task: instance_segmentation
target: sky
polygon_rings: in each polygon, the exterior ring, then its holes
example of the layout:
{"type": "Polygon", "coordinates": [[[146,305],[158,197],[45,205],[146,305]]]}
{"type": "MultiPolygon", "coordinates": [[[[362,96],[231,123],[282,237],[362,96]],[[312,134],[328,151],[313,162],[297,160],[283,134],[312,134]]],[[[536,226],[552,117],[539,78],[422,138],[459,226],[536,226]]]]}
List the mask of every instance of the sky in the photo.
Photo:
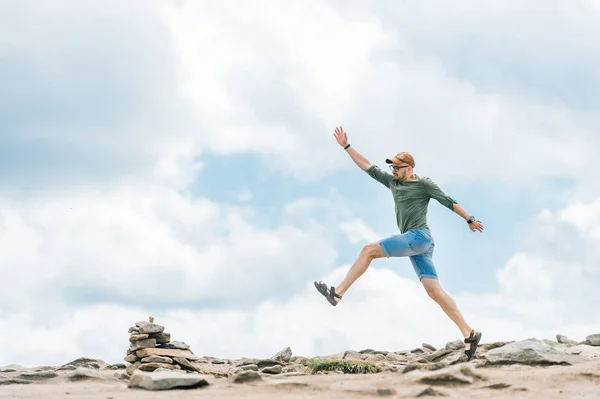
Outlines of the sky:
{"type": "Polygon", "coordinates": [[[427,219],[436,243],[434,259],[442,287],[454,298],[470,326],[483,332],[482,342],[554,337],[560,333],[578,341],[600,330],[597,312],[600,278],[600,174],[595,166],[599,146],[600,2],[593,0],[499,2],[379,1],[150,1],[139,2],[55,0],[51,6],[28,0],[5,0],[0,3],[0,268],[0,341],[9,343],[0,353],[0,365],[60,365],[82,356],[122,363],[129,345],[127,328],[151,315],[177,340],[188,343],[197,355],[227,358],[269,357],[288,345],[296,356],[314,356],[367,348],[396,351],[462,339],[460,331],[427,295],[407,259],[377,259],[334,308],[313,288],[315,279],[337,286],[364,245],[398,233],[390,192],[359,169],[334,140],[334,127],[343,125],[354,148],[382,169],[386,158],[404,150],[414,155],[417,175],[430,177],[484,224],[484,233],[473,233],[459,216],[431,200],[427,219]]]}

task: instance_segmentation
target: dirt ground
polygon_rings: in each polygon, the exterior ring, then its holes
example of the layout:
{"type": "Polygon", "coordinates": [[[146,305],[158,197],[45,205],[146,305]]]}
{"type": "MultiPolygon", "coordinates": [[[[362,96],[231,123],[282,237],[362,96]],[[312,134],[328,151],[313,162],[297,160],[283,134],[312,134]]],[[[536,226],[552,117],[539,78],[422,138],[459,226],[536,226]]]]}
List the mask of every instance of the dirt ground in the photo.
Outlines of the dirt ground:
{"type": "Polygon", "coordinates": [[[150,391],[128,388],[127,382],[115,379],[110,371],[104,372],[108,380],[71,382],[61,378],[24,385],[10,385],[0,386],[0,398],[80,398],[125,399],[168,398],[173,399],[196,398],[256,398],[261,399],[300,398],[321,398],[326,399],[364,397],[406,398],[429,397],[441,394],[448,398],[530,398],[541,399],[564,398],[572,399],[585,398],[600,398],[600,360],[569,366],[534,367],[517,365],[489,368],[472,368],[480,378],[475,378],[471,384],[455,385],[423,383],[418,379],[432,372],[416,370],[405,374],[398,372],[388,372],[366,375],[340,374],[318,375],[278,375],[263,377],[262,381],[240,384],[233,383],[226,378],[206,377],[210,385],[200,388],[188,390],[150,391]]]}

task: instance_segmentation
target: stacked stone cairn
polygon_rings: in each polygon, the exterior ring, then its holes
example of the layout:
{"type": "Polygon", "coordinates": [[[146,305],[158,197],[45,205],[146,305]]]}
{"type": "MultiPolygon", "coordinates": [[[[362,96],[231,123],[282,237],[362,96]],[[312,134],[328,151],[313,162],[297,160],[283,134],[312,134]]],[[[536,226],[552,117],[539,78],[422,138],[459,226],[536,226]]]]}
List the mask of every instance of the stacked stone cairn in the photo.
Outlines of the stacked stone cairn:
{"type": "Polygon", "coordinates": [[[130,344],[124,360],[130,364],[125,371],[130,377],[136,369],[143,371],[151,372],[165,370],[180,370],[188,372],[198,372],[198,369],[191,362],[196,361],[199,359],[191,350],[189,345],[183,342],[177,341],[171,341],[170,333],[166,332],[164,326],[154,323],[154,317],[150,316],[148,322],[144,321],[136,322],[135,325],[129,328],[129,338],[130,344]]]}

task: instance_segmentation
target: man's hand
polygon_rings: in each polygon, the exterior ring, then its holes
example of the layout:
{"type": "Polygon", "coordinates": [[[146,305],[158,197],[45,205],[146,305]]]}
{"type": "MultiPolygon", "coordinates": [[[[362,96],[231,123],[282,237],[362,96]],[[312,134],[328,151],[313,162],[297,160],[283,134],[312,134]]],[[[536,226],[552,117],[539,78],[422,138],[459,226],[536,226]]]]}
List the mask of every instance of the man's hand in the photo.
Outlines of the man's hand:
{"type": "Polygon", "coordinates": [[[470,224],[469,225],[470,230],[474,232],[477,230],[478,231],[482,232],[483,230],[483,226],[479,220],[475,220],[470,224]]]}
{"type": "Polygon", "coordinates": [[[345,132],[341,126],[337,128],[336,127],[334,135],[336,139],[336,140],[340,146],[344,147],[348,144],[348,140],[346,132],[345,132]]]}

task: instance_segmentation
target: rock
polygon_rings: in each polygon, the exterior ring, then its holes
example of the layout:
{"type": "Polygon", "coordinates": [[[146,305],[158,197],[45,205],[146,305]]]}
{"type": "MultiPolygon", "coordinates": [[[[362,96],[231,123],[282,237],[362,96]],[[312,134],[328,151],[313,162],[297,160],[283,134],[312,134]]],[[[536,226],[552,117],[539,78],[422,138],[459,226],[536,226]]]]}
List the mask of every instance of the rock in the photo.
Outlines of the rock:
{"type": "Polygon", "coordinates": [[[138,361],[134,363],[133,363],[127,367],[126,371],[126,375],[127,374],[131,376],[136,369],[142,364],[140,363],[142,362],[138,361]]]}
{"type": "Polygon", "coordinates": [[[600,346],[600,334],[593,334],[586,337],[586,341],[589,342],[590,345],[595,346],[600,346]]]}
{"type": "Polygon", "coordinates": [[[172,341],[174,342],[167,342],[160,345],[161,348],[170,349],[185,350],[189,350],[190,348],[191,347],[183,342],[176,341],[172,341]]]}
{"type": "Polygon", "coordinates": [[[226,364],[228,363],[227,360],[221,359],[213,359],[209,362],[216,365],[222,364],[226,364]]]}
{"type": "Polygon", "coordinates": [[[149,338],[149,334],[131,334],[129,340],[132,344],[133,343],[137,341],[144,340],[149,338]]]}
{"type": "Polygon", "coordinates": [[[133,374],[128,384],[128,388],[136,388],[154,391],[187,388],[200,388],[209,385],[208,381],[203,377],[198,374],[188,373],[184,373],[173,371],[164,371],[157,373],[150,373],[138,370],[136,370],[133,374]]]}
{"type": "Polygon", "coordinates": [[[468,359],[467,358],[466,354],[464,354],[464,350],[460,350],[460,351],[453,352],[447,356],[441,358],[442,361],[449,364],[449,365],[453,365],[457,363],[464,362],[468,359]]]}
{"type": "Polygon", "coordinates": [[[307,367],[301,364],[291,364],[287,366],[286,366],[282,369],[282,373],[289,374],[295,373],[299,373],[303,374],[306,371],[307,367]]]}
{"type": "Polygon", "coordinates": [[[8,378],[6,379],[0,379],[0,386],[5,385],[15,385],[19,384],[22,385],[26,384],[30,384],[34,382],[33,380],[26,380],[18,378],[8,378]]]}
{"type": "Polygon", "coordinates": [[[159,348],[146,348],[136,351],[136,355],[139,359],[152,355],[164,356],[173,357],[179,357],[184,358],[188,360],[193,361],[200,360],[197,356],[186,350],[169,349],[159,348]]]}
{"type": "Polygon", "coordinates": [[[187,370],[199,372],[199,369],[190,362],[187,359],[178,357],[174,357],[173,360],[176,364],[180,365],[182,368],[187,370]]]}
{"type": "Polygon", "coordinates": [[[70,362],[58,368],[57,371],[68,370],[73,370],[77,368],[82,367],[93,369],[99,369],[107,365],[102,361],[97,359],[81,357],[70,362]]]}
{"type": "Polygon", "coordinates": [[[135,327],[130,327],[128,331],[128,333],[133,334],[139,334],[139,328],[135,327]]]}
{"type": "Polygon", "coordinates": [[[163,368],[171,370],[175,369],[175,366],[171,364],[161,363],[142,363],[138,366],[137,370],[144,371],[153,371],[159,368],[163,368]]]}
{"type": "Polygon", "coordinates": [[[282,373],[283,369],[281,365],[273,365],[275,366],[266,367],[262,369],[261,368],[261,372],[268,374],[278,374],[282,373]]]}
{"type": "Polygon", "coordinates": [[[563,351],[568,354],[577,355],[582,358],[588,359],[590,360],[600,358],[600,346],[592,346],[585,344],[580,344],[568,347],[563,351]]]}
{"type": "Polygon", "coordinates": [[[126,362],[133,363],[140,359],[136,356],[133,352],[132,354],[128,354],[124,359],[126,362]]]}
{"type": "Polygon", "coordinates": [[[573,345],[577,345],[578,343],[576,341],[568,339],[566,336],[559,334],[557,334],[556,337],[557,342],[562,344],[573,345]]]}
{"type": "Polygon", "coordinates": [[[416,397],[425,397],[430,396],[437,397],[446,396],[446,395],[436,390],[431,387],[428,387],[416,395],[416,397]]]}
{"type": "Polygon", "coordinates": [[[256,364],[260,370],[261,369],[267,367],[271,367],[277,365],[283,366],[284,364],[281,363],[277,361],[270,359],[263,359],[258,361],[257,360],[256,364]]]}
{"type": "Polygon", "coordinates": [[[244,365],[238,366],[237,369],[241,371],[258,371],[259,367],[255,364],[246,364],[244,365]]]}
{"type": "Polygon", "coordinates": [[[231,378],[231,382],[236,383],[246,383],[258,381],[261,381],[262,379],[261,375],[256,371],[249,370],[247,371],[243,371],[232,376],[231,378]]]}
{"type": "Polygon", "coordinates": [[[443,349],[438,351],[437,350],[432,353],[423,356],[423,358],[430,362],[433,362],[439,360],[452,353],[454,351],[446,349],[443,349]]]}
{"type": "Polygon", "coordinates": [[[24,367],[19,365],[11,364],[12,365],[8,365],[1,367],[0,368],[0,373],[8,373],[26,369],[24,367]]]}
{"type": "Polygon", "coordinates": [[[515,364],[538,365],[572,365],[580,362],[576,355],[570,355],[560,351],[545,343],[538,340],[531,339],[512,343],[490,350],[483,355],[489,365],[515,364]]]}
{"type": "MultiPolygon", "coordinates": [[[[157,344],[165,344],[170,342],[171,338],[171,337],[170,333],[167,333],[163,332],[161,333],[155,333],[149,334],[149,338],[153,338],[156,339],[157,344]]],[[[188,348],[184,348],[189,350],[189,345],[188,348]]]]}
{"type": "Polygon", "coordinates": [[[482,388],[489,389],[505,389],[511,387],[511,385],[510,384],[500,383],[494,383],[496,384],[487,385],[482,387],[482,388]]]}
{"type": "Polygon", "coordinates": [[[38,381],[50,379],[55,378],[59,376],[60,375],[53,371],[43,371],[39,372],[24,372],[18,375],[17,378],[20,379],[25,380],[38,381]]]}
{"type": "Polygon", "coordinates": [[[142,363],[159,363],[172,364],[174,360],[169,357],[160,356],[156,355],[151,355],[146,357],[141,360],[142,363]]]}
{"type": "Polygon", "coordinates": [[[408,357],[405,355],[401,355],[394,353],[388,353],[386,356],[386,360],[392,362],[403,363],[408,362],[408,357]]]}
{"type": "Polygon", "coordinates": [[[465,348],[465,343],[461,340],[457,340],[449,342],[448,342],[445,347],[445,349],[453,351],[456,350],[460,350],[465,348]]]}
{"type": "Polygon", "coordinates": [[[141,349],[148,348],[154,348],[156,345],[156,340],[154,339],[143,339],[145,340],[141,340],[133,342],[130,347],[131,350],[136,352],[141,349]]]}
{"type": "Polygon", "coordinates": [[[422,344],[423,348],[425,348],[431,351],[436,351],[437,349],[431,345],[426,343],[424,343],[422,344]]]}
{"type": "Polygon", "coordinates": [[[122,363],[118,363],[114,364],[106,366],[106,369],[111,370],[117,370],[126,369],[127,365],[126,365],[122,363]]]}
{"type": "Polygon", "coordinates": [[[273,356],[270,358],[273,360],[284,363],[289,363],[291,359],[292,355],[292,351],[290,347],[286,347],[277,353],[273,356]]]}
{"type": "Polygon", "coordinates": [[[138,327],[139,333],[143,334],[158,333],[162,333],[164,330],[164,326],[159,325],[154,323],[144,322],[140,322],[140,323],[135,325],[138,327]]]}
{"type": "Polygon", "coordinates": [[[103,380],[105,379],[98,370],[81,367],[79,367],[68,375],[67,379],[72,382],[88,380],[103,380]]]}

